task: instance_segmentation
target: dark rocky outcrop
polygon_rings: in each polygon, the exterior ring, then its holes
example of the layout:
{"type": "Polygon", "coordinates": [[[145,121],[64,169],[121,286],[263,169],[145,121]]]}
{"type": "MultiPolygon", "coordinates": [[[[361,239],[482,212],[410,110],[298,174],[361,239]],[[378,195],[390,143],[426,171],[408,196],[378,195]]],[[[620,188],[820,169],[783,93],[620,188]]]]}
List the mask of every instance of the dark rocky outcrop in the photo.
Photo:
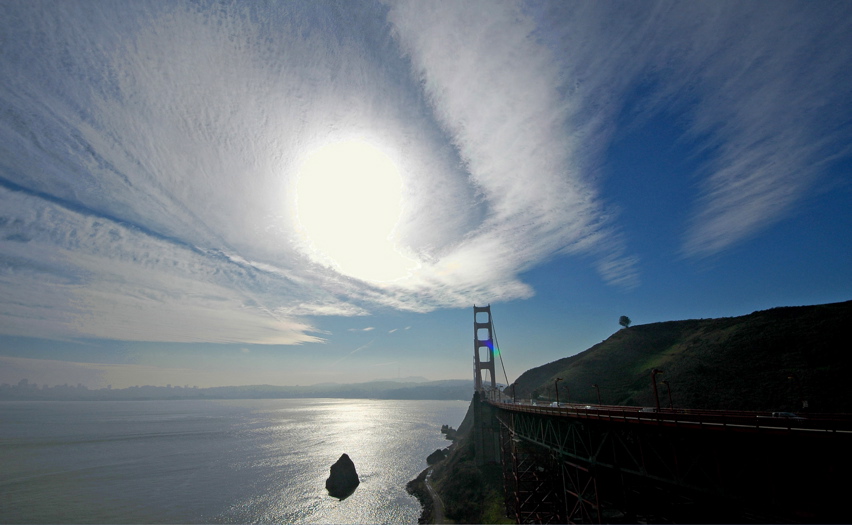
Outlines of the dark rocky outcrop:
{"type": "Polygon", "coordinates": [[[433,465],[441,461],[447,457],[449,450],[447,449],[437,449],[431,454],[427,457],[427,465],[433,465]]]}
{"type": "Polygon", "coordinates": [[[331,496],[341,499],[344,499],[354,492],[360,482],[353,462],[345,452],[335,464],[330,467],[330,476],[326,481],[326,488],[331,496]]]}
{"type": "Polygon", "coordinates": [[[453,441],[455,440],[458,432],[457,430],[450,426],[445,424],[441,428],[441,433],[445,435],[446,439],[453,441]]]}
{"type": "Polygon", "coordinates": [[[425,469],[414,479],[408,482],[406,486],[406,491],[413,496],[418,499],[421,505],[421,514],[418,520],[418,524],[428,524],[433,522],[434,506],[434,502],[425,485],[426,476],[428,475],[429,469],[425,469]]]}

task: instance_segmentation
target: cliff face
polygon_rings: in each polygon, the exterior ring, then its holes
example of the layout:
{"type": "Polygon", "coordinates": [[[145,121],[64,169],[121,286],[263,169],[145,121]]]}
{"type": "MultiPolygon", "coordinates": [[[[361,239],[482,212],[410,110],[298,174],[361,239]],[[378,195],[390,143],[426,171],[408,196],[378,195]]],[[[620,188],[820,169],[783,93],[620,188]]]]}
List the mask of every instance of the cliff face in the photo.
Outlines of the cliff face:
{"type": "Polygon", "coordinates": [[[596,405],[598,389],[602,403],[642,406],[654,406],[650,374],[654,367],[664,372],[656,377],[661,406],[667,406],[670,385],[673,406],[686,408],[758,410],[801,410],[801,399],[807,400],[811,411],[828,412],[852,412],[852,392],[844,386],[852,370],[852,351],[848,350],[849,328],[852,324],[852,301],[824,305],[776,308],[731,318],[673,321],[635,326],[620,330],[603,342],[581,353],[527,371],[513,384],[518,399],[554,399],[554,379],[561,376],[559,399],[563,401],[596,405]]]}
{"type": "Polygon", "coordinates": [[[505,518],[505,506],[503,498],[502,467],[496,464],[477,466],[472,433],[473,408],[471,405],[463,422],[460,426],[449,452],[443,459],[435,463],[433,467],[432,483],[443,504],[445,516],[457,523],[514,523],[505,518]]]}

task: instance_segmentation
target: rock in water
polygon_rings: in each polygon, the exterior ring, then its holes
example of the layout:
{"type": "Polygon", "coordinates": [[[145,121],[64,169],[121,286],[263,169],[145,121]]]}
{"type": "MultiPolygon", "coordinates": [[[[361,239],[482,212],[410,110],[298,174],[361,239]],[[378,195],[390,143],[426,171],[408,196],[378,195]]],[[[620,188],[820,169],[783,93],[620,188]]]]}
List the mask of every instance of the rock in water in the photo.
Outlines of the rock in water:
{"type": "Polygon", "coordinates": [[[343,499],[351,495],[360,483],[354,464],[347,454],[344,453],[330,469],[330,476],[326,481],[326,488],[331,496],[343,499]]]}

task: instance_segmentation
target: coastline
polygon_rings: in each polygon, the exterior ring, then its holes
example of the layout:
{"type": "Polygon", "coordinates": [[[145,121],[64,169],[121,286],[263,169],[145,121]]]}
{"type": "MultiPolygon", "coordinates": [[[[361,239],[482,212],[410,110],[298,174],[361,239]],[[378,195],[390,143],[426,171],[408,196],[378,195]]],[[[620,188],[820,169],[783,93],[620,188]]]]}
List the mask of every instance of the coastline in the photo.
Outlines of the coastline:
{"type": "Polygon", "coordinates": [[[433,523],[434,507],[435,503],[425,484],[426,478],[432,469],[431,466],[419,473],[417,477],[406,484],[406,491],[410,494],[417,498],[421,506],[421,514],[418,520],[418,524],[426,524],[433,523]]]}
{"type": "Polygon", "coordinates": [[[437,450],[427,457],[428,467],[419,473],[417,477],[406,484],[406,491],[417,498],[421,506],[421,515],[418,521],[419,524],[441,523],[455,523],[444,515],[444,502],[440,500],[440,496],[429,484],[428,478],[435,472],[447,468],[446,462],[456,464],[450,458],[457,453],[457,448],[465,436],[470,432],[473,422],[473,414],[472,405],[469,405],[466,413],[457,430],[446,424],[442,425],[440,431],[450,443],[446,448],[437,450]],[[440,507],[436,513],[436,506],[440,507]],[[436,503],[435,498],[439,499],[436,503]]]}
{"type": "Polygon", "coordinates": [[[457,436],[457,430],[447,425],[442,425],[441,432],[448,440],[452,441],[449,446],[443,449],[438,449],[427,457],[428,467],[419,473],[417,477],[406,484],[406,491],[417,498],[421,506],[421,513],[418,524],[445,523],[444,505],[440,497],[431,485],[429,479],[438,465],[445,460],[454,447],[457,436]]]}

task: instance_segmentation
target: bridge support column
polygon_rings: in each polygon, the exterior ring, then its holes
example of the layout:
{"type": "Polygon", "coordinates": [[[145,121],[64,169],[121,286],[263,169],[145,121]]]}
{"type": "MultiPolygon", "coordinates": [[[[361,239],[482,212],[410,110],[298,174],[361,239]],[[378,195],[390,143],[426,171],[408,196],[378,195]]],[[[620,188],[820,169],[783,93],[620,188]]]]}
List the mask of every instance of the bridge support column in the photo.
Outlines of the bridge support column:
{"type": "Polygon", "coordinates": [[[490,463],[497,463],[501,462],[500,449],[500,426],[496,416],[496,408],[486,402],[480,392],[475,392],[473,397],[472,404],[474,415],[473,433],[476,464],[480,466],[490,463]]]}

